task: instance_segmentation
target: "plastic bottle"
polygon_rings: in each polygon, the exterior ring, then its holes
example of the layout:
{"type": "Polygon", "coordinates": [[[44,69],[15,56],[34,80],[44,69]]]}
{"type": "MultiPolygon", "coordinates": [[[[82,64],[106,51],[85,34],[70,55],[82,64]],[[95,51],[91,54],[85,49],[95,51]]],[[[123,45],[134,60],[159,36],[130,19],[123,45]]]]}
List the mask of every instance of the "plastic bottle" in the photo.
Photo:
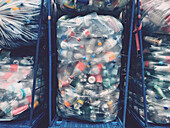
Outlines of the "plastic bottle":
{"type": "Polygon", "coordinates": [[[169,49],[166,47],[160,47],[152,45],[151,46],[150,48],[149,46],[149,50],[154,51],[164,51],[166,53],[170,53],[170,49],[169,49]]]}
{"type": "Polygon", "coordinates": [[[86,60],[86,56],[85,56],[80,53],[75,53],[74,56],[74,58],[78,60],[81,59],[86,60]]]}
{"type": "Polygon", "coordinates": [[[62,41],[60,45],[62,49],[71,50],[79,50],[80,46],[80,44],[72,44],[68,42],[67,44],[65,41],[62,41]]]}
{"type": "Polygon", "coordinates": [[[98,64],[93,66],[92,67],[89,73],[92,74],[97,75],[101,73],[103,66],[103,64],[101,63],[98,64]]]}
{"type": "Polygon", "coordinates": [[[77,94],[72,92],[72,90],[68,89],[65,90],[64,104],[66,107],[70,107],[72,105],[77,101],[78,97],[78,95],[77,94]]]}
{"type": "Polygon", "coordinates": [[[96,43],[96,39],[94,38],[90,39],[87,43],[86,48],[86,53],[92,54],[96,43]]]}
{"type": "Polygon", "coordinates": [[[148,68],[153,68],[158,65],[164,65],[164,63],[162,61],[158,62],[149,61],[145,61],[145,67],[148,68]]]}
{"type": "Polygon", "coordinates": [[[78,100],[77,101],[74,105],[74,109],[78,110],[83,106],[84,102],[84,100],[82,98],[78,100]]]}
{"type": "Polygon", "coordinates": [[[10,92],[16,92],[23,88],[23,84],[21,83],[15,83],[7,85],[2,86],[4,85],[0,86],[0,89],[3,89],[10,92]]]}
{"type": "Polygon", "coordinates": [[[165,94],[163,92],[159,86],[158,85],[154,85],[154,88],[157,92],[162,98],[166,98],[165,94]]]}
{"type": "Polygon", "coordinates": [[[152,44],[160,46],[158,45],[161,45],[162,41],[163,40],[159,40],[158,38],[147,36],[146,37],[145,35],[144,40],[152,44]]]}
{"type": "Polygon", "coordinates": [[[74,54],[70,51],[65,50],[61,49],[60,48],[59,54],[63,57],[69,59],[71,59],[73,55],[74,54]]]}
{"type": "Polygon", "coordinates": [[[75,77],[81,74],[86,68],[86,63],[84,62],[79,61],[76,65],[71,76],[71,77],[75,77]]]}
{"type": "Polygon", "coordinates": [[[104,43],[102,47],[98,47],[94,52],[95,54],[99,54],[103,52],[105,52],[111,49],[117,44],[117,40],[115,40],[111,38],[110,38],[108,39],[104,42],[104,43]]]}
{"type": "Polygon", "coordinates": [[[115,61],[116,57],[117,57],[118,53],[111,52],[107,52],[106,54],[101,57],[95,58],[91,61],[91,63],[92,65],[100,63],[108,63],[112,61],[115,61]]]}
{"type": "Polygon", "coordinates": [[[154,70],[156,71],[163,72],[168,72],[166,73],[170,72],[170,65],[166,65],[168,66],[154,66],[154,70]]]}

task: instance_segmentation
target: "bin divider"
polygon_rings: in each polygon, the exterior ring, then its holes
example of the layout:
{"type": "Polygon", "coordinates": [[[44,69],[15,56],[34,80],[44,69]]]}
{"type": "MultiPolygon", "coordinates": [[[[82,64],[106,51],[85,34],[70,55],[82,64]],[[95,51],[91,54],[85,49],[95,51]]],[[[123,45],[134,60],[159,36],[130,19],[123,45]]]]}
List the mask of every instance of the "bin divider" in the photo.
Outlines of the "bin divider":
{"type": "Polygon", "coordinates": [[[30,127],[32,124],[33,115],[34,103],[35,92],[36,80],[37,75],[38,63],[39,51],[40,43],[41,29],[42,22],[43,12],[43,8],[44,0],[42,0],[41,4],[40,19],[39,23],[38,36],[37,44],[36,49],[36,55],[34,69],[34,74],[33,83],[32,98],[31,106],[30,117],[30,127]]]}
{"type": "Polygon", "coordinates": [[[48,36],[49,50],[49,123],[51,126],[52,119],[51,114],[52,116],[52,105],[51,107],[52,104],[52,100],[51,102],[52,98],[52,94],[51,96],[52,88],[52,49],[51,44],[52,46],[51,41],[51,0],[48,0],[48,34],[49,38],[48,36]]]}
{"type": "MultiPolygon", "coordinates": [[[[144,68],[143,53],[142,38],[142,29],[140,29],[139,32],[139,36],[140,48],[141,56],[141,60],[142,70],[141,68],[142,72],[142,85],[143,91],[144,105],[144,112],[145,116],[144,114],[145,118],[145,126],[147,127],[148,126],[147,119],[147,115],[146,100],[145,85],[145,81],[144,76],[145,78],[144,72],[144,68]]],[[[140,6],[140,2],[141,1],[137,0],[138,12],[138,21],[139,27],[141,25],[141,21],[140,6]]]]}
{"type": "Polygon", "coordinates": [[[127,98],[128,94],[127,93],[128,89],[129,75],[130,64],[131,52],[132,41],[133,27],[134,18],[135,6],[135,0],[133,0],[132,6],[131,21],[130,31],[129,44],[128,56],[127,67],[126,78],[125,93],[124,105],[123,120],[123,128],[125,128],[126,116],[127,101],[127,98]]]}

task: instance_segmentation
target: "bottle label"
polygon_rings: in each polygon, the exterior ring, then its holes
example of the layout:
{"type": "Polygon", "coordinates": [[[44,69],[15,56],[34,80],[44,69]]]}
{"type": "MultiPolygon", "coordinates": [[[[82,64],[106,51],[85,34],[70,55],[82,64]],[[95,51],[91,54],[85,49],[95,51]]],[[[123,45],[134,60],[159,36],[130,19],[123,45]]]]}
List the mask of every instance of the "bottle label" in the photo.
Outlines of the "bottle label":
{"type": "Polygon", "coordinates": [[[109,60],[110,61],[111,61],[115,60],[115,56],[113,52],[107,52],[106,55],[108,56],[109,60]]]}
{"type": "Polygon", "coordinates": [[[101,74],[99,74],[95,76],[97,84],[98,83],[102,83],[102,81],[103,83],[101,74]]]}
{"type": "Polygon", "coordinates": [[[79,61],[77,65],[76,66],[80,71],[84,71],[85,67],[86,68],[85,64],[79,61]]]}
{"type": "Polygon", "coordinates": [[[8,80],[13,74],[12,72],[8,72],[4,74],[1,78],[2,79],[8,80]]]}
{"type": "Polygon", "coordinates": [[[169,61],[170,61],[170,56],[166,56],[166,60],[169,61]]]}
{"type": "Polygon", "coordinates": [[[11,64],[10,71],[13,72],[17,72],[18,68],[18,65],[14,64],[11,64]]]}
{"type": "Polygon", "coordinates": [[[27,105],[25,105],[23,106],[11,111],[11,114],[14,115],[12,116],[17,115],[28,109],[30,107],[27,105]]]}
{"type": "Polygon", "coordinates": [[[101,72],[103,65],[101,62],[100,64],[96,65],[100,72],[101,72]]]}
{"type": "Polygon", "coordinates": [[[146,61],[145,63],[145,67],[149,67],[149,61],[146,61]]]}

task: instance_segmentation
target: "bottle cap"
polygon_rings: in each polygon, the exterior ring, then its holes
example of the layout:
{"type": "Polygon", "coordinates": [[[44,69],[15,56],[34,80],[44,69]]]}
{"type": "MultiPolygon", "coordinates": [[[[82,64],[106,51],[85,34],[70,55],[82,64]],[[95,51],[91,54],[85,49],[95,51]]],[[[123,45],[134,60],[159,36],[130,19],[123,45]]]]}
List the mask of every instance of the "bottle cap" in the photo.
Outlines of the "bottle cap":
{"type": "Polygon", "coordinates": [[[83,56],[83,60],[86,60],[86,58],[87,57],[83,56]]]}
{"type": "Polygon", "coordinates": [[[104,66],[101,68],[104,70],[106,70],[106,67],[104,66]]]}
{"type": "Polygon", "coordinates": [[[84,47],[83,43],[81,46],[80,44],[80,48],[84,48],[84,47]]]}
{"type": "Polygon", "coordinates": [[[70,107],[72,105],[67,101],[65,101],[65,106],[70,107]]]}
{"type": "Polygon", "coordinates": [[[74,79],[74,76],[70,76],[71,79],[74,79]]]}
{"type": "Polygon", "coordinates": [[[77,103],[79,103],[83,105],[85,103],[81,100],[78,100],[77,103]]]}
{"type": "Polygon", "coordinates": [[[164,64],[161,60],[159,63],[159,65],[163,65],[164,64]]]}
{"type": "Polygon", "coordinates": [[[66,38],[66,35],[62,35],[61,38],[63,40],[67,39],[66,38]]]}
{"type": "Polygon", "coordinates": [[[80,38],[76,38],[78,39],[76,40],[80,42],[82,40],[80,38]]]}
{"type": "Polygon", "coordinates": [[[21,1],[20,6],[23,6],[25,4],[22,2],[21,1]]]}
{"type": "Polygon", "coordinates": [[[94,58],[95,58],[95,54],[90,55],[94,58]]]}
{"type": "Polygon", "coordinates": [[[165,108],[163,109],[168,110],[168,107],[166,106],[163,107],[165,108]]]}
{"type": "Polygon", "coordinates": [[[98,42],[98,46],[102,46],[102,42],[98,42]]]}
{"type": "Polygon", "coordinates": [[[90,76],[88,79],[88,82],[92,84],[96,82],[96,80],[94,76],[90,76]]]}

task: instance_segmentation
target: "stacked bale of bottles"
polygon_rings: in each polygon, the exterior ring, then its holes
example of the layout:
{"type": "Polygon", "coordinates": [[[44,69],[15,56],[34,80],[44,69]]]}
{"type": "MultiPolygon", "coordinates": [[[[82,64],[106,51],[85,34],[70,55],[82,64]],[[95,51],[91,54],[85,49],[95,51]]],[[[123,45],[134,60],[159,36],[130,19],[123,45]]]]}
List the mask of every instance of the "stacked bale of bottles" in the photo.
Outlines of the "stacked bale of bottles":
{"type": "Polygon", "coordinates": [[[28,46],[35,45],[37,38],[38,33],[38,29],[39,25],[38,26],[40,16],[41,0],[0,0],[0,46],[1,48],[12,49],[24,46],[28,46]]]}
{"type": "MultiPolygon", "coordinates": [[[[170,44],[170,37],[168,34],[170,31],[170,9],[168,5],[170,5],[170,1],[168,0],[150,0],[148,1],[142,0],[142,6],[144,17],[142,21],[143,21],[144,29],[144,52],[143,50],[145,65],[145,73],[146,79],[145,77],[146,91],[147,111],[148,117],[148,121],[152,123],[162,124],[166,124],[170,123],[170,109],[169,111],[170,105],[170,44]],[[164,34],[153,34],[155,33],[166,33],[164,34]]],[[[142,112],[140,117],[144,117],[143,112],[142,112]]]]}
{"type": "Polygon", "coordinates": [[[58,86],[59,86],[57,98],[57,111],[60,116],[68,118],[77,118],[94,122],[106,122],[114,120],[116,118],[119,108],[118,109],[119,97],[119,88],[118,90],[119,80],[120,54],[122,46],[121,42],[122,24],[118,20],[113,17],[109,16],[97,15],[96,13],[92,13],[82,17],[69,18],[68,16],[64,16],[60,18],[57,25],[58,37],[57,43],[58,47],[58,74],[57,74],[59,83],[58,86]]]}
{"type": "Polygon", "coordinates": [[[129,1],[130,0],[58,0],[57,3],[59,3],[62,10],[70,11],[83,12],[87,12],[96,11],[98,12],[103,11],[107,12],[112,11],[114,14],[113,10],[120,10],[118,11],[122,10],[129,1]]]}
{"type": "MultiPolygon", "coordinates": [[[[29,110],[31,106],[32,97],[33,79],[33,70],[34,60],[32,56],[22,57],[11,57],[11,52],[9,51],[2,50],[0,56],[0,121],[9,121],[14,119],[18,117],[18,115],[19,115],[27,110],[29,110]]],[[[35,108],[43,101],[44,89],[40,89],[42,90],[37,90],[35,96],[34,100],[35,100],[34,104],[34,108],[35,108]]],[[[36,83],[36,87],[42,86],[42,70],[40,67],[38,70],[38,74],[36,83]]]]}

